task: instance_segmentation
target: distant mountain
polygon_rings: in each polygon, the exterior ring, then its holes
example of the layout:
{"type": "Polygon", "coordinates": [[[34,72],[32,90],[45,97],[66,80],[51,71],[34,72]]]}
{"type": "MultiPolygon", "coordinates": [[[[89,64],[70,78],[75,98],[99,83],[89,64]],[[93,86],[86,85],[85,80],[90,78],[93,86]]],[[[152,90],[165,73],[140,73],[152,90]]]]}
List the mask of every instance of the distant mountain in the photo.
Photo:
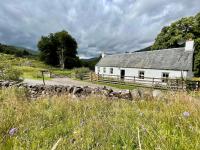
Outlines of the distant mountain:
{"type": "Polygon", "coordinates": [[[13,46],[16,48],[20,50],[25,50],[29,52],[30,54],[34,55],[38,55],[39,53],[39,51],[34,50],[22,47],[13,46]]]}
{"type": "Polygon", "coordinates": [[[16,56],[19,57],[35,56],[39,53],[36,51],[21,47],[20,47],[9,45],[1,44],[0,42],[0,53],[11,54],[16,56]]]}
{"type": "Polygon", "coordinates": [[[148,46],[148,47],[135,51],[136,52],[151,51],[151,47],[153,46],[148,46]]]}
{"type": "Polygon", "coordinates": [[[87,67],[91,69],[92,70],[96,69],[95,68],[95,65],[98,63],[101,58],[101,56],[97,57],[96,57],[88,59],[81,59],[82,65],[85,67],[87,67]]]}

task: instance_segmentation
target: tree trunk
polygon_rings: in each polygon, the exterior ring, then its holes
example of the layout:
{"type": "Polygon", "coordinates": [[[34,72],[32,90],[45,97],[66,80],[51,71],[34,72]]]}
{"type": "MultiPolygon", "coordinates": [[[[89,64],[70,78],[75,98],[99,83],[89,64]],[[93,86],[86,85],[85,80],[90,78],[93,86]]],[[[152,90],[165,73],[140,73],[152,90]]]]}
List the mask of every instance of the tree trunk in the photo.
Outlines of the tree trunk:
{"type": "Polygon", "coordinates": [[[64,49],[62,48],[59,54],[59,58],[61,70],[62,68],[64,70],[65,69],[65,65],[64,62],[65,64],[64,59],[64,49]]]}

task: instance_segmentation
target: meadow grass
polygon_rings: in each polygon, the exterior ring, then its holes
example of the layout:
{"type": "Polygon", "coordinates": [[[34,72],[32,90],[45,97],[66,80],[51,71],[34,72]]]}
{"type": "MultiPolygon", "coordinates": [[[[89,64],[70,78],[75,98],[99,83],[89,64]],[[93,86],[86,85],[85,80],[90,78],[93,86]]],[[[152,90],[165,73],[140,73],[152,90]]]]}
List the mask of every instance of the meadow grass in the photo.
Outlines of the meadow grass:
{"type": "MultiPolygon", "coordinates": [[[[73,69],[69,70],[63,70],[59,68],[57,68],[47,65],[44,63],[36,59],[32,58],[24,58],[16,57],[12,55],[4,54],[0,53],[0,61],[1,59],[0,65],[1,63],[5,64],[9,64],[13,66],[15,68],[23,73],[22,77],[25,78],[29,79],[42,80],[42,77],[41,70],[47,70],[54,74],[59,75],[66,76],[70,76],[74,71],[73,69]]],[[[49,80],[52,78],[46,77],[45,76],[45,80],[49,80]]]]}
{"type": "Polygon", "coordinates": [[[176,93],[169,92],[160,100],[146,100],[144,99],[139,101],[117,100],[112,100],[105,98],[96,96],[92,96],[85,98],[78,99],[67,96],[56,96],[49,98],[42,98],[34,101],[27,98],[26,93],[23,89],[4,89],[0,91],[0,149],[51,149],[53,146],[60,150],[67,149],[139,149],[181,149],[179,150],[188,149],[200,149],[200,114],[199,93],[188,94],[184,92],[176,93]],[[12,134],[8,132],[15,127],[15,132],[12,134]]]}
{"type": "Polygon", "coordinates": [[[127,90],[132,90],[136,88],[137,86],[138,85],[133,85],[123,84],[119,84],[107,83],[101,82],[95,81],[97,82],[93,82],[93,83],[101,85],[103,85],[115,88],[120,89],[127,89],[125,90],[129,89],[127,90]]]}

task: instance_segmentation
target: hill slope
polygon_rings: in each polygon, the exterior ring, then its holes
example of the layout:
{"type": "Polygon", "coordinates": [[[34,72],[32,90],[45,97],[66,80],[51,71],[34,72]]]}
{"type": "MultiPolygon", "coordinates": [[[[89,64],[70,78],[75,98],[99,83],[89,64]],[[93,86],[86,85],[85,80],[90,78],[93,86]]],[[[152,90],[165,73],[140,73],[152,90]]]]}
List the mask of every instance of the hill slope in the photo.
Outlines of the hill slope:
{"type": "Polygon", "coordinates": [[[2,53],[16,55],[14,56],[20,57],[33,56],[38,54],[38,52],[36,51],[21,47],[16,47],[16,46],[1,44],[0,42],[0,52],[2,53]]]}

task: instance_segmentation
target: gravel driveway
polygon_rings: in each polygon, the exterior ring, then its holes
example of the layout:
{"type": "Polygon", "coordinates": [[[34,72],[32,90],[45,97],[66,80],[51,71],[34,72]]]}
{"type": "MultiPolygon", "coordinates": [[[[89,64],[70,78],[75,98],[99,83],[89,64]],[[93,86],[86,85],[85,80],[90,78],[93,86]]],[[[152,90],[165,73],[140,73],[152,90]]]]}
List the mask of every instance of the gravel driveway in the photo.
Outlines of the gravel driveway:
{"type": "MultiPolygon", "coordinates": [[[[87,86],[95,88],[96,87],[105,87],[102,85],[95,84],[88,82],[81,81],[70,79],[72,78],[54,78],[50,80],[46,80],[45,83],[47,85],[57,85],[72,86],[87,86]]],[[[28,83],[30,85],[38,85],[43,84],[43,81],[41,80],[26,79],[25,78],[24,83],[28,83]]],[[[118,90],[118,89],[111,87],[112,89],[117,90],[118,90]]]]}

